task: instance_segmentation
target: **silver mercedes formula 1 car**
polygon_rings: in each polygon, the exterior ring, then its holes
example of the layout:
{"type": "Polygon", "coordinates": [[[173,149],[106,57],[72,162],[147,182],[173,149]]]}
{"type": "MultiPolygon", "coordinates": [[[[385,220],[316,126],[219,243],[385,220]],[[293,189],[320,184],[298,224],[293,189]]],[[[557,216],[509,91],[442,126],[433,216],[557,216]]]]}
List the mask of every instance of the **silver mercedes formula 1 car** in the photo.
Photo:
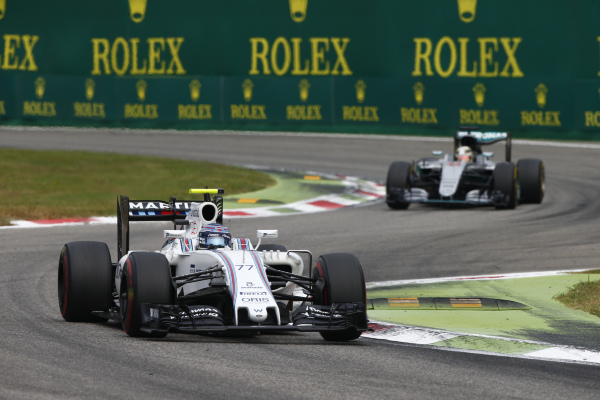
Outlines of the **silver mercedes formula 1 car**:
{"type": "Polygon", "coordinates": [[[444,205],[482,206],[493,206],[497,208],[514,209],[518,204],[529,203],[541,203],[544,197],[545,185],[544,163],[537,159],[520,159],[515,166],[511,161],[511,132],[483,132],[466,126],[454,134],[454,154],[443,154],[439,151],[434,151],[433,155],[443,157],[439,158],[423,158],[411,163],[401,161],[393,162],[389,167],[386,184],[386,204],[393,209],[407,209],[411,203],[422,203],[444,205]],[[491,161],[493,153],[482,151],[482,146],[500,142],[505,140],[505,162],[498,163],[491,161]]]}
{"type": "Polygon", "coordinates": [[[302,331],[319,332],[325,340],[344,341],[356,339],[367,329],[365,281],[361,264],[354,255],[344,253],[326,254],[319,257],[313,267],[311,253],[307,250],[288,250],[282,245],[261,243],[261,239],[278,237],[278,230],[257,230],[257,244],[252,244],[248,238],[234,238],[222,222],[222,196],[222,189],[193,189],[189,192],[203,194],[203,200],[189,201],[171,198],[169,202],[148,200],[136,201],[124,196],[118,197],[118,262],[112,263],[108,246],[103,242],[84,241],[65,243],[61,253],[58,268],[58,296],[60,311],[65,321],[120,321],[128,336],[165,337],[169,332],[192,333],[253,333],[277,331],[302,331]],[[172,221],[175,229],[164,230],[165,243],[159,251],[129,251],[130,221],[172,221]],[[310,267],[305,271],[305,259],[310,267]]]}

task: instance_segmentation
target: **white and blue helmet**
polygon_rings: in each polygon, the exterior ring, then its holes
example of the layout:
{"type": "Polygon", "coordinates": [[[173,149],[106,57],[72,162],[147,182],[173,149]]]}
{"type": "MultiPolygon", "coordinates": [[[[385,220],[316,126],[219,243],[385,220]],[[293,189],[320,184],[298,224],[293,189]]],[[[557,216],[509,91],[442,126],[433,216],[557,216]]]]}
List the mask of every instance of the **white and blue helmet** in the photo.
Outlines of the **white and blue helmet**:
{"type": "Polygon", "coordinates": [[[231,235],[227,227],[216,223],[211,223],[200,229],[198,241],[198,247],[202,249],[213,248],[229,247],[231,242],[231,235]]]}

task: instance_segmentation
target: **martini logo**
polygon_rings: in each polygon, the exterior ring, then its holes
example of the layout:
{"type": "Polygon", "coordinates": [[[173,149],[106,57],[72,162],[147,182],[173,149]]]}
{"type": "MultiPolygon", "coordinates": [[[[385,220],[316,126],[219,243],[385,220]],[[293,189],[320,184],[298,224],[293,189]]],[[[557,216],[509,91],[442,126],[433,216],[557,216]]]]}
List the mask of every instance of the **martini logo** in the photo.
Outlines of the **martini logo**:
{"type": "Polygon", "coordinates": [[[147,0],[128,0],[129,2],[130,16],[132,21],[136,23],[140,23],[144,19],[146,11],[147,0]]]}
{"type": "Polygon", "coordinates": [[[458,7],[459,17],[463,22],[468,23],[472,22],[475,18],[477,2],[477,0],[458,0],[458,7]]]}
{"type": "MultiPolygon", "coordinates": [[[[562,125],[560,119],[560,111],[547,111],[536,110],[532,111],[521,111],[521,126],[531,126],[554,127],[561,127],[562,125]]],[[[534,90],[536,97],[536,102],[539,108],[546,108],[548,88],[541,82],[534,90]]]]}
{"type": "Polygon", "coordinates": [[[44,78],[42,77],[38,77],[34,83],[35,87],[35,94],[37,98],[41,100],[43,98],[45,91],[45,85],[46,83],[44,78]]]}
{"type": "Polygon", "coordinates": [[[365,99],[366,89],[367,85],[366,84],[363,80],[359,80],[355,85],[356,95],[357,100],[359,103],[363,103],[365,99]]]}
{"type": "Polygon", "coordinates": [[[251,80],[247,79],[242,83],[243,95],[246,102],[250,102],[252,98],[253,90],[253,86],[254,86],[251,80]]]}
{"type": "Polygon", "coordinates": [[[139,80],[136,84],[136,88],[137,94],[139,101],[145,101],[146,95],[147,83],[143,80],[139,80]]]}
{"type": "Polygon", "coordinates": [[[291,17],[294,22],[299,23],[303,22],[306,16],[307,7],[308,3],[308,0],[289,0],[289,4],[290,12],[291,17]]]}
{"type": "Polygon", "coordinates": [[[190,82],[189,86],[190,90],[190,94],[191,100],[195,102],[199,100],[200,96],[201,84],[198,80],[195,79],[190,82]]]}
{"type": "Polygon", "coordinates": [[[85,81],[85,96],[88,101],[90,101],[93,99],[95,90],[95,83],[93,79],[89,78],[85,81]]]}
{"type": "Polygon", "coordinates": [[[486,89],[484,85],[482,83],[478,83],[473,87],[474,97],[475,101],[478,106],[481,107],[484,105],[485,99],[485,93],[486,89]]]}
{"type": "Polygon", "coordinates": [[[424,97],[424,90],[425,90],[424,86],[421,82],[417,82],[413,87],[414,97],[417,104],[417,105],[421,105],[423,101],[424,97]]]}
{"type": "Polygon", "coordinates": [[[0,19],[2,19],[4,17],[6,8],[6,0],[0,0],[0,19]]]}
{"type": "Polygon", "coordinates": [[[537,104],[540,108],[544,108],[546,104],[546,97],[548,90],[546,86],[542,83],[540,83],[535,89],[536,96],[536,100],[537,104]]]}
{"type": "Polygon", "coordinates": [[[299,86],[300,99],[302,102],[306,102],[308,98],[309,94],[309,92],[310,84],[307,79],[302,79],[299,84],[298,86],[299,86]]]}

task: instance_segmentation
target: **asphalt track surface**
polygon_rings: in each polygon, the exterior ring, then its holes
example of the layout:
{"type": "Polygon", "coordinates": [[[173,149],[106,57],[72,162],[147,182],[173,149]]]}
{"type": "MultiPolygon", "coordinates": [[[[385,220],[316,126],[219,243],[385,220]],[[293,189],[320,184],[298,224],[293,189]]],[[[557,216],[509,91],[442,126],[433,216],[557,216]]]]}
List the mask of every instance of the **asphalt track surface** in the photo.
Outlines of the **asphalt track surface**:
{"type": "MultiPolygon", "coordinates": [[[[448,398],[597,398],[600,391],[600,366],[513,358],[441,350],[428,347],[364,339],[342,344],[324,342],[318,334],[303,333],[249,337],[215,337],[172,334],[161,340],[128,338],[116,324],[74,324],[64,322],[58,310],[56,288],[56,263],[63,243],[76,240],[107,241],[114,259],[116,255],[116,227],[106,225],[0,230],[0,319],[0,398],[21,399],[110,398],[327,398],[331,399],[448,398]]],[[[255,237],[255,229],[280,229],[278,242],[292,249],[310,249],[314,255],[333,252],[352,252],[361,260],[368,282],[405,279],[570,269],[597,268],[600,165],[600,148],[594,144],[587,147],[565,147],[514,143],[512,159],[539,158],[546,164],[547,192],[543,205],[522,205],[512,212],[483,208],[454,210],[413,205],[406,211],[390,211],[383,202],[317,214],[231,220],[228,225],[237,237],[255,237]]],[[[451,151],[451,139],[439,141],[353,136],[316,136],[238,133],[193,133],[92,130],[0,128],[0,147],[86,150],[154,155],[244,165],[248,164],[362,176],[383,182],[390,162],[427,156],[432,149],[451,151]]],[[[162,243],[161,224],[132,233],[132,248],[155,249],[162,243]]],[[[141,170],[139,179],[152,179],[141,170]]],[[[501,159],[502,149],[493,149],[501,159]]]]}

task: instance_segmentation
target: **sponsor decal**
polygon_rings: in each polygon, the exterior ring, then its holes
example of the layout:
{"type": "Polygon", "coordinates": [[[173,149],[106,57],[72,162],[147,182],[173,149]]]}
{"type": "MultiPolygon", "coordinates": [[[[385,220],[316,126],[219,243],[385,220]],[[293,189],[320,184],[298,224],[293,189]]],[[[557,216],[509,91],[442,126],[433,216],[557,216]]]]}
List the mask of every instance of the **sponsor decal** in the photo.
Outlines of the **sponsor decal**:
{"type": "MultiPolygon", "coordinates": [[[[562,125],[560,119],[560,111],[534,110],[532,111],[521,111],[521,126],[534,126],[557,127],[561,127],[562,125]]],[[[536,101],[539,108],[544,108],[547,103],[547,94],[549,91],[546,85],[541,83],[534,89],[536,101]]]]}
{"type": "MultiPolygon", "coordinates": [[[[429,124],[437,124],[438,122],[436,114],[438,109],[432,108],[410,107],[401,107],[400,109],[401,119],[402,123],[429,124]]],[[[419,106],[424,102],[425,88],[423,83],[418,81],[413,86],[413,92],[415,103],[419,106]]]]}
{"type": "Polygon", "coordinates": [[[267,296],[269,293],[265,291],[261,291],[263,292],[239,292],[240,296],[267,296]]]}
{"type": "Polygon", "coordinates": [[[142,22],[145,16],[147,3],[147,0],[128,0],[129,2],[130,17],[133,22],[138,23],[142,22]]]}
{"type": "Polygon", "coordinates": [[[249,303],[268,303],[270,300],[271,299],[266,297],[263,297],[259,298],[242,298],[242,302],[249,303]]]}
{"type": "Polygon", "coordinates": [[[289,0],[289,4],[290,14],[291,18],[294,22],[299,23],[303,22],[306,17],[308,2],[308,0],[289,0]]]}
{"type": "Polygon", "coordinates": [[[458,12],[460,20],[464,22],[464,23],[468,23],[472,22],[475,18],[476,12],[477,0],[457,0],[458,4],[458,12]]]}
{"type": "MultiPolygon", "coordinates": [[[[36,116],[53,117],[57,115],[55,102],[51,101],[41,101],[44,97],[46,86],[46,82],[44,78],[40,76],[36,79],[34,83],[35,91],[35,95],[40,101],[24,101],[23,106],[23,115],[28,116],[36,116]]],[[[5,64],[7,59],[5,54],[5,64]]]]}
{"type": "Polygon", "coordinates": [[[117,76],[130,75],[183,75],[187,73],[180,59],[179,52],[185,39],[184,37],[152,37],[142,40],[138,37],[133,38],[117,37],[112,42],[106,38],[92,38],[92,58],[93,64],[91,75],[110,75],[114,72],[117,76]]]}

